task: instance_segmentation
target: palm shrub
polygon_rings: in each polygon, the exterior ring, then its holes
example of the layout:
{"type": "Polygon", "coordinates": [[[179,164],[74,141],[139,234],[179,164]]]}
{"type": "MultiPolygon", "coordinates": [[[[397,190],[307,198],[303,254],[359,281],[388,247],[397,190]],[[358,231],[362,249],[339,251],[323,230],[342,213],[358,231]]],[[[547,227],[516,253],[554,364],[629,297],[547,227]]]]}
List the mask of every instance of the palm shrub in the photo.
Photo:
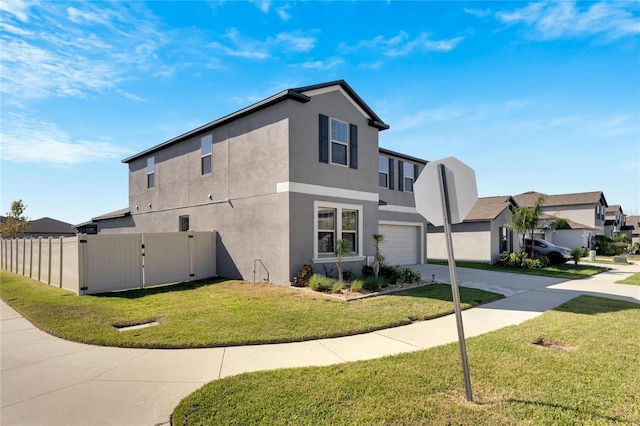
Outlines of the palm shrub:
{"type": "Polygon", "coordinates": [[[407,283],[411,284],[419,282],[421,278],[420,273],[416,271],[414,271],[410,268],[406,267],[407,268],[403,268],[400,272],[400,277],[403,283],[407,283]]]}

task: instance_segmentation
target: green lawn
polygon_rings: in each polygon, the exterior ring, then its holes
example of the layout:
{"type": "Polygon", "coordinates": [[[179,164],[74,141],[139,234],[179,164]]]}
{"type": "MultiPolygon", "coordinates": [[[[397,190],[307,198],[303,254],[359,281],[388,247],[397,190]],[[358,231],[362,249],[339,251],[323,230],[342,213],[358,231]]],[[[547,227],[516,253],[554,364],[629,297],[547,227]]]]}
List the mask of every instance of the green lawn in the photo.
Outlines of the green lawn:
{"type": "MultiPolygon", "coordinates": [[[[156,348],[209,347],[299,341],[356,334],[406,324],[453,313],[453,306],[450,286],[437,284],[389,295],[347,302],[300,290],[273,285],[224,280],[189,283],[151,289],[78,297],[66,291],[8,272],[0,271],[0,297],[40,328],[53,335],[74,341],[109,346],[156,348]],[[161,325],[142,329],[120,332],[115,326],[137,324],[157,320],[161,325]]],[[[504,296],[476,289],[460,288],[461,300],[464,308],[499,299],[504,296]]]]}
{"type": "Polygon", "coordinates": [[[617,281],[615,282],[618,283],[624,284],[639,285],[640,287],[640,273],[637,273],[630,276],[623,280],[617,281]]]}
{"type": "MultiPolygon", "coordinates": [[[[539,269],[533,269],[515,268],[476,262],[466,262],[456,261],[456,267],[466,268],[487,270],[499,272],[503,272],[532,275],[554,277],[572,280],[577,279],[582,279],[609,270],[611,268],[588,265],[584,265],[569,263],[558,265],[551,265],[547,267],[539,269]]],[[[447,265],[447,262],[437,261],[429,261],[430,264],[447,265]]]]}
{"type": "Polygon", "coordinates": [[[173,425],[215,424],[314,425],[450,425],[576,425],[640,424],[640,305],[600,298],[581,296],[532,320],[488,334],[468,339],[467,344],[474,403],[466,402],[457,344],[373,360],[325,367],[314,367],[243,374],[211,382],[183,400],[174,410],[173,425]]]}

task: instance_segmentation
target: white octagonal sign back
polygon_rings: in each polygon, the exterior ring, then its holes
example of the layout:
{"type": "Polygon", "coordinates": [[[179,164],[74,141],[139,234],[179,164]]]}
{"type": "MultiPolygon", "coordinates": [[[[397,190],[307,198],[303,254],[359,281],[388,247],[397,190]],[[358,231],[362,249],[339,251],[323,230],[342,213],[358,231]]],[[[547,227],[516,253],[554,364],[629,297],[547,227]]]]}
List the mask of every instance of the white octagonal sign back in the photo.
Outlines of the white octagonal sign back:
{"type": "Polygon", "coordinates": [[[445,165],[445,173],[447,193],[449,199],[450,215],[450,224],[461,223],[478,199],[475,171],[454,157],[448,157],[443,159],[428,163],[414,184],[414,193],[416,209],[422,216],[435,226],[443,226],[444,222],[438,170],[440,164],[445,165]]]}

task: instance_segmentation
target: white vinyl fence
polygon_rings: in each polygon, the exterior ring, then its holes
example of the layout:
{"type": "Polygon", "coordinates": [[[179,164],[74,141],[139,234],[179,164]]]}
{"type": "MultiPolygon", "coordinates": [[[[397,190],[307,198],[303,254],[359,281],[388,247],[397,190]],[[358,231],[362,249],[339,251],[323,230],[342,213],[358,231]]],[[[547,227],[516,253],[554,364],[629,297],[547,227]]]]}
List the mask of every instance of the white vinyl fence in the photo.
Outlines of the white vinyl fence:
{"type": "Polygon", "coordinates": [[[79,235],[75,237],[24,239],[0,239],[0,268],[52,285],[69,290],[79,295],[101,293],[119,290],[141,288],[155,285],[197,280],[217,275],[216,260],[216,232],[190,232],[100,235],[79,235]]]}

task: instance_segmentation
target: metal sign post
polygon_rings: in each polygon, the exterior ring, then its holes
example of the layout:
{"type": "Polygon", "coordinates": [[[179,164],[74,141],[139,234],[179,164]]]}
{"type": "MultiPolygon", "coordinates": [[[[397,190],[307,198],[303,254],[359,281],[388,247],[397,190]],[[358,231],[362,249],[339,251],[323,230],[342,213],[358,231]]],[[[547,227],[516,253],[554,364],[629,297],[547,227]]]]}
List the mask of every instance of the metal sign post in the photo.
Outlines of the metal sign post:
{"type": "Polygon", "coordinates": [[[451,284],[454,302],[456,322],[465,386],[467,400],[472,401],[472,394],[469,371],[463,325],[458,284],[451,233],[450,212],[450,208],[445,169],[445,164],[438,164],[438,174],[444,227],[448,256],[448,260],[451,284]]]}

